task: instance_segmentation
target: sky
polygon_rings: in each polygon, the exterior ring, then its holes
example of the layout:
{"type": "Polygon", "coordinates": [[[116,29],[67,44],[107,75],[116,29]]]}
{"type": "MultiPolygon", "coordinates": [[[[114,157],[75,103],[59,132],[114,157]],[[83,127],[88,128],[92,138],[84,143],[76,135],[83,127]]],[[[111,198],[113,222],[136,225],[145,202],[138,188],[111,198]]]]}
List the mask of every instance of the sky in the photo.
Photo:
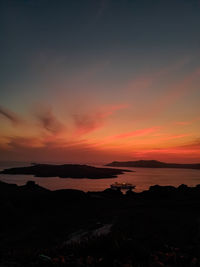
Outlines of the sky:
{"type": "Polygon", "coordinates": [[[169,162],[200,162],[200,31],[200,0],[194,0],[45,0],[1,0],[0,5],[0,151],[0,160],[30,161],[95,162],[108,162],[116,160],[128,160],[151,159],[169,162]]]}

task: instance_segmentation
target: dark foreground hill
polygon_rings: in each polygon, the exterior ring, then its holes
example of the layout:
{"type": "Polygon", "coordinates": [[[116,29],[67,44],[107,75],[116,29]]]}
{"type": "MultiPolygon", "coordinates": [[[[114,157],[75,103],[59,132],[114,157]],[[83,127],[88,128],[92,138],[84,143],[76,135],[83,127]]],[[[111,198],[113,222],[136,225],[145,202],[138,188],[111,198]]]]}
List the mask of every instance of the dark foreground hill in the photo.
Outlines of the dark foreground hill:
{"type": "Polygon", "coordinates": [[[119,191],[108,189],[102,192],[90,192],[86,193],[76,190],[63,190],[51,191],[37,185],[32,181],[23,186],[12,185],[0,182],[0,210],[1,220],[0,235],[1,239],[0,246],[0,266],[9,267],[14,267],[30,266],[34,267],[45,266],[102,267],[106,266],[113,267],[139,267],[168,266],[179,267],[188,266],[197,267],[200,263],[200,185],[192,188],[182,185],[177,188],[170,186],[163,187],[159,186],[153,186],[147,191],[136,193],[129,191],[124,195],[119,191]]]}
{"type": "Polygon", "coordinates": [[[46,177],[75,178],[88,178],[93,179],[110,178],[114,178],[118,176],[116,175],[122,174],[125,172],[130,172],[129,170],[125,170],[109,168],[99,168],[86,165],[70,164],[59,165],[39,164],[32,165],[34,166],[21,167],[6,169],[0,172],[0,174],[27,175],[33,175],[37,177],[46,177]]]}
{"type": "Polygon", "coordinates": [[[115,161],[111,163],[107,164],[106,165],[106,166],[119,167],[134,167],[151,168],[176,168],[193,169],[200,169],[200,163],[194,164],[185,164],[171,163],[167,163],[154,160],[141,160],[137,161],[129,161],[123,162],[115,161]]]}

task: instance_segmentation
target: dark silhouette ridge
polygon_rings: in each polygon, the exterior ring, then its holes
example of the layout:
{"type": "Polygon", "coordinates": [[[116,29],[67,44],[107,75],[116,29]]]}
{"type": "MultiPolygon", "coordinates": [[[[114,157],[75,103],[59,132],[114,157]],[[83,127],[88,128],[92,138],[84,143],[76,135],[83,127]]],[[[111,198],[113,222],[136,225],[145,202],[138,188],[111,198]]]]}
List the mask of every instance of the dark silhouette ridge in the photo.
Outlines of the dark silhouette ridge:
{"type": "Polygon", "coordinates": [[[1,238],[0,249],[0,266],[30,266],[34,267],[45,266],[60,266],[93,267],[116,266],[120,267],[127,266],[142,266],[146,267],[159,266],[172,266],[176,267],[185,266],[199,266],[200,238],[199,228],[200,192],[200,184],[193,188],[183,184],[178,187],[154,185],[147,190],[140,193],[128,192],[124,195],[120,191],[109,189],[99,192],[90,192],[86,193],[78,190],[62,190],[50,191],[36,184],[30,180],[26,185],[20,186],[0,182],[0,207],[1,221],[0,234],[1,238]]]}
{"type": "Polygon", "coordinates": [[[192,164],[186,164],[172,163],[168,163],[162,162],[155,160],[140,160],[138,161],[126,161],[122,162],[118,161],[114,161],[111,163],[105,165],[105,166],[120,167],[134,167],[151,168],[176,168],[193,169],[200,169],[200,163],[192,164]]]}
{"type": "Polygon", "coordinates": [[[125,172],[130,172],[130,170],[126,170],[110,168],[99,168],[86,165],[70,164],[58,165],[40,164],[36,164],[31,166],[25,167],[21,167],[6,169],[0,172],[0,174],[27,175],[33,175],[37,177],[50,177],[71,178],[88,178],[92,179],[111,178],[116,178],[118,174],[122,174],[125,172]]]}

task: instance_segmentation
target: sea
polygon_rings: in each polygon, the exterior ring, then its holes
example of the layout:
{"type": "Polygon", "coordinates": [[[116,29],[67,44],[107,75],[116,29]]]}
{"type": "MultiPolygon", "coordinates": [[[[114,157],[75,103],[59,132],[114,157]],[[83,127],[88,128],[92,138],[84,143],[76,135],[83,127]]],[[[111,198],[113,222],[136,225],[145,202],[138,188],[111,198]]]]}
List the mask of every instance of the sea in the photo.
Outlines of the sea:
{"type": "MultiPolygon", "coordinates": [[[[186,169],[176,169],[164,168],[160,169],[152,168],[122,168],[125,169],[131,170],[134,172],[128,172],[117,176],[117,178],[98,179],[94,179],[80,178],[82,179],[51,177],[50,178],[44,177],[35,177],[31,175],[6,175],[0,174],[0,181],[20,185],[24,185],[28,181],[35,181],[39,185],[46,188],[51,190],[66,189],[74,189],[81,190],[86,192],[91,191],[102,191],[110,187],[110,185],[116,182],[122,183],[122,182],[134,184],[136,187],[134,191],[139,192],[149,189],[150,186],[157,185],[163,185],[161,186],[171,185],[176,187],[182,184],[185,184],[189,186],[195,186],[200,183],[200,170],[186,169]]],[[[11,162],[5,161],[0,163],[0,170],[7,168],[17,167],[30,166],[31,162],[11,162]]],[[[100,167],[106,167],[102,164],[98,163],[85,163],[91,166],[100,167]]]]}

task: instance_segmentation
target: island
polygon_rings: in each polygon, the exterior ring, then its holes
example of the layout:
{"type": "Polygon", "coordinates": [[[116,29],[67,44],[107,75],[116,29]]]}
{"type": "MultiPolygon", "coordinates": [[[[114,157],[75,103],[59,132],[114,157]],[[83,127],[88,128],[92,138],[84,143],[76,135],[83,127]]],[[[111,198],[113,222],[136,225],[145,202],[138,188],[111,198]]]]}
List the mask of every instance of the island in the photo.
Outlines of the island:
{"type": "Polygon", "coordinates": [[[118,174],[119,175],[124,173],[125,172],[130,172],[130,170],[117,169],[111,168],[99,168],[86,165],[72,164],[57,165],[43,164],[35,164],[35,165],[23,167],[19,167],[6,169],[0,172],[0,174],[21,175],[33,175],[36,177],[50,177],[71,178],[87,178],[91,179],[112,178],[116,178],[118,174]]]}
{"type": "Polygon", "coordinates": [[[191,169],[200,169],[200,163],[192,164],[188,164],[172,163],[168,163],[162,162],[155,160],[140,160],[138,161],[126,161],[122,162],[118,161],[114,161],[111,163],[105,165],[105,166],[120,167],[133,167],[150,168],[174,168],[191,169]]]}

